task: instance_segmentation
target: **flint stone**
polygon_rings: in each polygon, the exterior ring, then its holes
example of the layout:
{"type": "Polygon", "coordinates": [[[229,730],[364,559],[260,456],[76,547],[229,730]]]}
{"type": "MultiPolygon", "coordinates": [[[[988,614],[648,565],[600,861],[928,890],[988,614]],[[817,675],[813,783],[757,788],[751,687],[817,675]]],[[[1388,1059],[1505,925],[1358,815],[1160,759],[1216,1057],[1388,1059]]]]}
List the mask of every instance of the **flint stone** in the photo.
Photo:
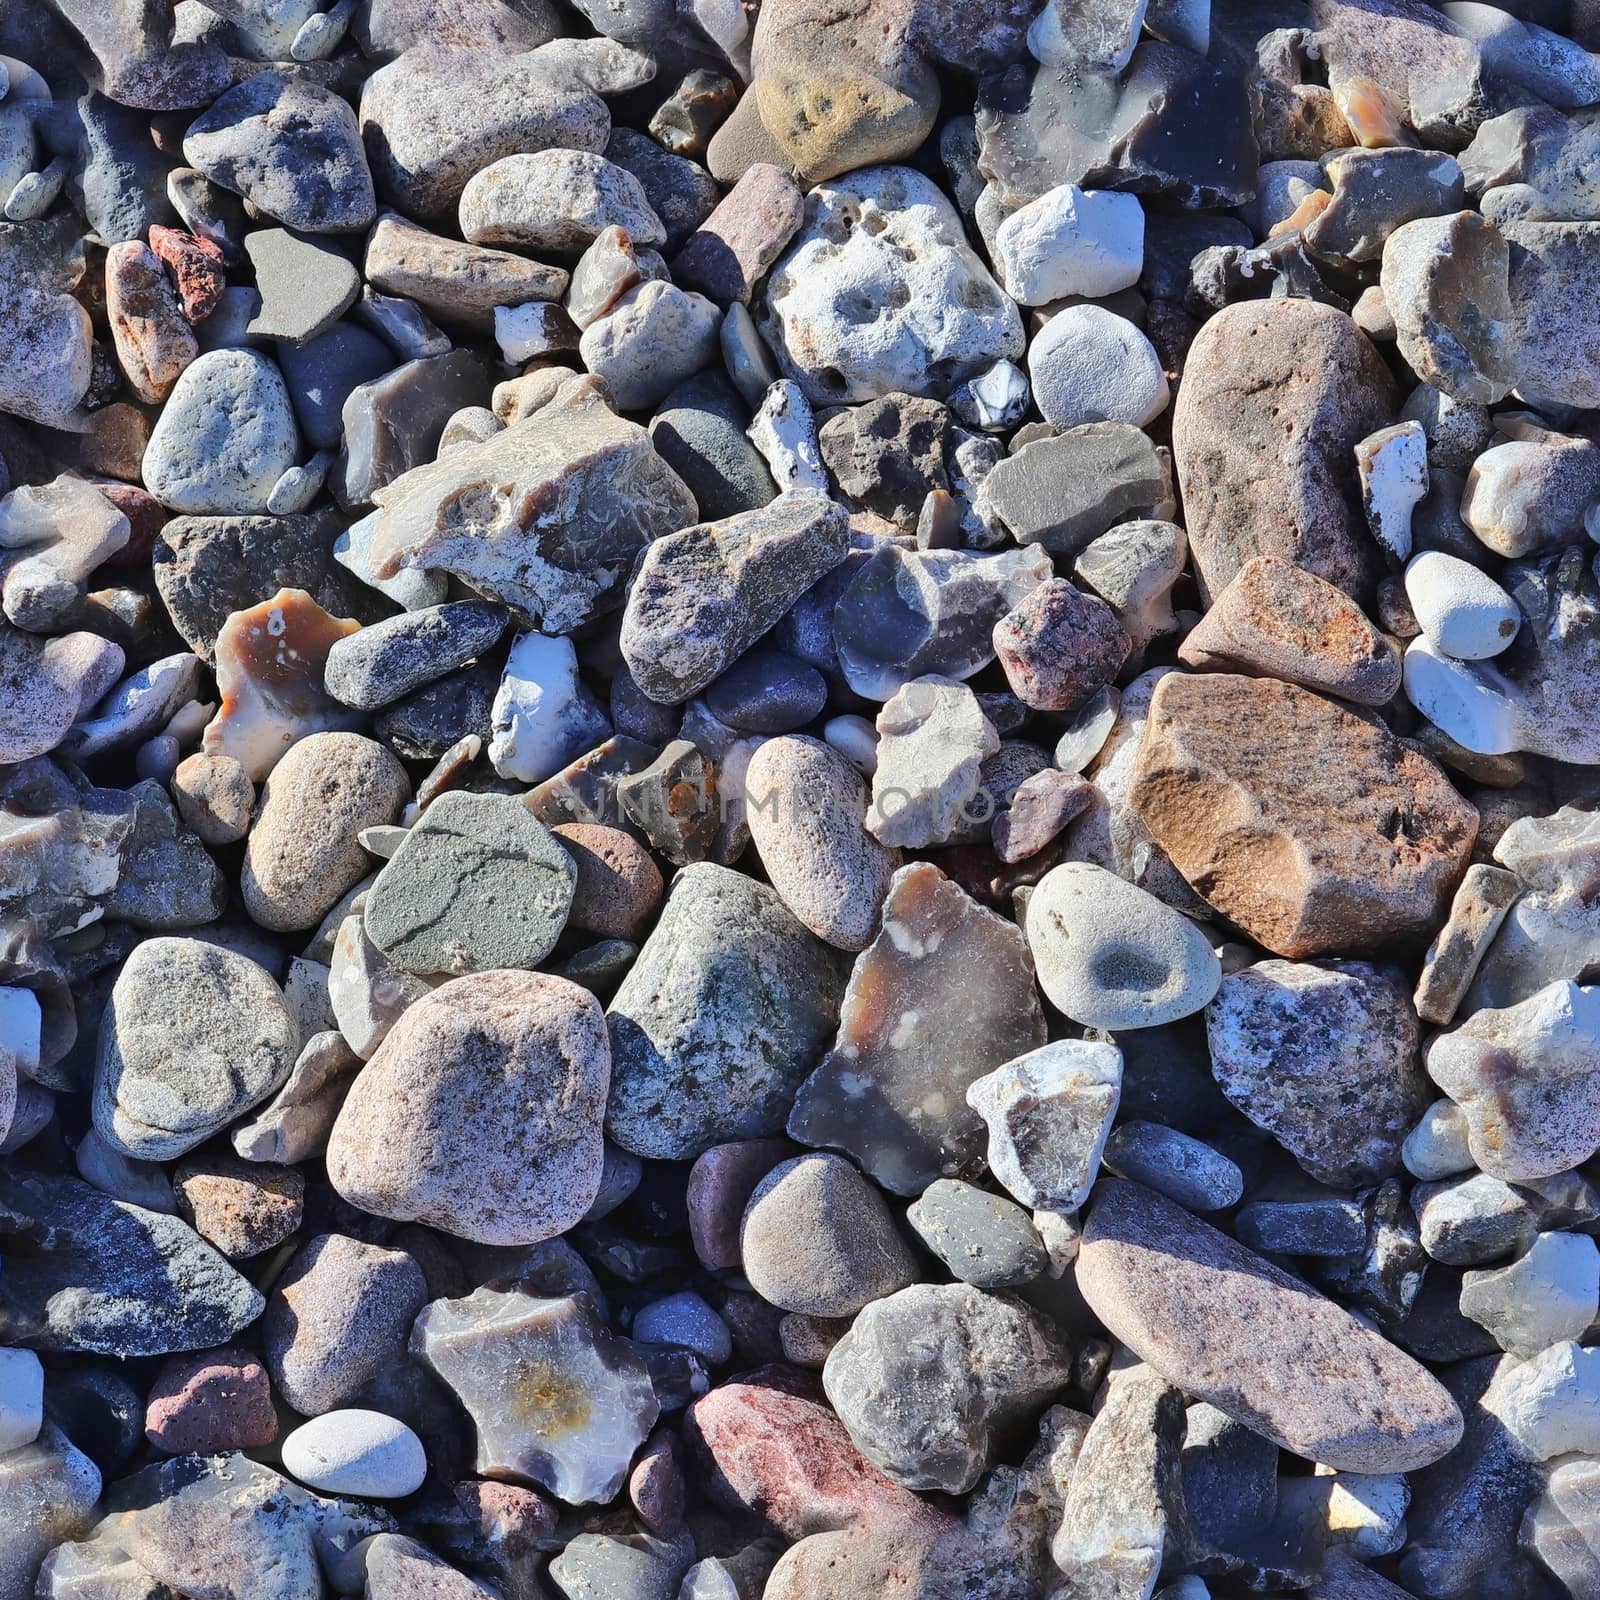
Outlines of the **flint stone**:
{"type": "Polygon", "coordinates": [[[645,430],[614,415],[593,377],[563,383],[551,401],[532,416],[475,446],[452,453],[383,492],[371,558],[378,576],[389,579],[410,568],[449,573],[510,607],[531,626],[563,634],[622,603],[626,579],[638,553],[689,524],[697,513],[690,492],[652,447],[645,430]]]}
{"type": "Polygon", "coordinates": [[[92,1459],[80,1452],[54,1423],[47,1423],[37,1437],[0,1456],[0,1512],[7,1533],[0,1549],[0,1594],[11,1600],[27,1600],[37,1592],[53,1597],[55,1590],[34,1586],[43,1559],[48,1574],[53,1546],[68,1550],[76,1547],[67,1542],[89,1534],[102,1490],[102,1476],[92,1459]]]}
{"type": "Polygon", "coordinates": [[[879,737],[866,828],[883,847],[924,847],[948,842],[968,818],[969,805],[976,800],[992,807],[993,799],[980,793],[983,763],[1000,749],[1000,740],[971,689],[950,679],[927,676],[907,681],[879,711],[875,726],[879,737]]]}
{"type": "Polygon", "coordinates": [[[259,1292],[180,1219],[114,1200],[76,1179],[17,1172],[0,1173],[0,1238],[30,1240],[28,1255],[7,1249],[7,1271],[0,1285],[0,1340],[34,1349],[129,1358],[208,1348],[226,1343],[259,1316],[265,1302],[259,1292]]]}
{"type": "Polygon", "coordinates": [[[1276,954],[1298,958],[1367,945],[1418,941],[1436,928],[1470,854],[1478,817],[1433,764],[1380,729],[1303,689],[1273,680],[1169,674],[1157,684],[1129,795],[1132,807],[1190,885],[1203,885],[1206,900],[1276,954]],[[1195,826],[1199,817],[1239,816],[1238,827],[1195,826]]]}
{"type": "Polygon", "coordinates": [[[896,1482],[914,1490],[962,1493],[973,1487],[992,1462],[1000,1434],[1035,1410],[1070,1379],[1071,1362],[1051,1323],[1038,1311],[1006,1296],[989,1295],[966,1284],[920,1285],[905,1289],[868,1305],[828,1356],[822,1379],[828,1398],[862,1453],[896,1482]]]}
{"type": "Polygon", "coordinates": [[[455,1235],[491,1244],[536,1244],[560,1234],[580,1220],[599,1191],[603,1156],[600,1122],[611,1068],[598,1001],[574,984],[544,974],[497,971],[455,979],[420,1000],[402,1015],[349,1092],[331,1134],[326,1158],[329,1178],[341,1195],[364,1210],[404,1221],[421,1220],[455,1235]]]}
{"type": "Polygon", "coordinates": [[[938,1177],[965,1176],[977,1170],[982,1158],[983,1122],[963,1099],[972,1080],[1044,1042],[1045,1028],[1026,945],[1015,926],[979,905],[932,863],[915,863],[896,872],[883,905],[883,930],[857,959],[844,999],[835,1046],[800,1088],[787,1124],[790,1136],[803,1143],[843,1150],[891,1193],[916,1196],[938,1177]]]}
{"type": "Polygon", "coordinates": [[[1164,1198],[1123,1179],[1105,1179],[1098,1185],[1077,1265],[1077,1283],[1097,1317],[1156,1371],[1283,1448],[1343,1471],[1407,1472],[1442,1458],[1461,1440],[1462,1416],[1453,1400],[1426,1370],[1333,1302],[1164,1198]]]}
{"type": "Polygon", "coordinates": [[[330,693],[345,704],[373,711],[440,677],[489,650],[503,633],[507,616],[501,607],[481,601],[465,601],[391,617],[335,642],[328,655],[325,680],[330,693]]]}
{"type": "Polygon", "coordinates": [[[277,1094],[250,1118],[236,1125],[229,1136],[235,1152],[246,1160],[295,1164],[322,1153],[344,1097],[362,1062],[338,1030],[327,1030],[309,1035],[289,1076],[277,1094]]]}
{"type": "Polygon", "coordinates": [[[1297,298],[1227,305],[1204,326],[1188,352],[1173,418],[1173,457],[1183,493],[1190,543],[1204,591],[1216,594],[1256,555],[1280,556],[1362,599],[1381,575],[1376,550],[1364,528],[1353,458],[1355,444],[1392,421],[1397,408],[1396,388],[1376,350],[1348,317],[1330,306],[1297,298]]]}
{"type": "MultiPolygon", "coordinates": [[[[1244,1189],[1244,1178],[1237,1164],[1207,1143],[1161,1124],[1136,1120],[1123,1122],[1107,1140],[1102,1159],[1107,1171],[1134,1180],[1196,1213],[1222,1210],[1238,1204],[1244,1189]]],[[[1365,1242],[1365,1226],[1358,1229],[1349,1250],[1365,1242]]]]}
{"type": "Polygon", "coordinates": [[[937,1179],[909,1209],[906,1217],[926,1244],[958,1280],[984,1290],[1004,1289],[1028,1283],[1045,1271],[1049,1258],[1038,1233],[1022,1208],[1010,1200],[957,1180],[937,1179]]]}
{"type": "Polygon", "coordinates": [[[659,920],[614,998],[608,1014],[614,1060],[607,1130],[615,1143],[643,1157],[684,1160],[724,1141],[778,1132],[799,1083],[837,1022],[842,982],[836,956],[793,917],[772,889],[720,866],[701,862],[683,869],[674,880],[659,920]]]}
{"type": "Polygon", "coordinates": [[[587,1294],[543,1299],[521,1288],[481,1287],[466,1298],[433,1300],[416,1320],[410,1348],[456,1396],[472,1418],[477,1431],[477,1472],[539,1485],[572,1505],[611,1501],[621,1489],[634,1454],[657,1421],[659,1407],[646,1366],[630,1342],[609,1332],[587,1294]]]}

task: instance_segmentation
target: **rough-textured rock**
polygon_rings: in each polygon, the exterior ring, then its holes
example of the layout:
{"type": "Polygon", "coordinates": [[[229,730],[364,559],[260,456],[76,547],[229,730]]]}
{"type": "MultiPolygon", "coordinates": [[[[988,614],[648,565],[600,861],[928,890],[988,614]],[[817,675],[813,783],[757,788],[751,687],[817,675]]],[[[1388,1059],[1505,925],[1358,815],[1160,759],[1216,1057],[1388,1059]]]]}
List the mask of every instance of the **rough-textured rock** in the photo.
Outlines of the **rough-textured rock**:
{"type": "Polygon", "coordinates": [[[1331,1301],[1164,1198],[1125,1180],[1109,1179],[1098,1185],[1077,1265],[1077,1284],[1098,1318],[1155,1370],[1286,1449],[1348,1472],[1397,1472],[1427,1465],[1452,1450],[1462,1435],[1462,1415],[1446,1391],[1418,1364],[1331,1301]]]}
{"type": "Polygon", "coordinates": [[[1383,1180],[1400,1169],[1400,1146],[1426,1106],[1429,1097],[1417,1057],[1419,1027],[1399,975],[1357,960],[1322,965],[1266,960],[1226,976],[1206,1012],[1207,1035],[1214,1075],[1228,1100],[1293,1154],[1317,1181],[1336,1187],[1357,1187],[1383,1180]]]}
{"type": "Polygon", "coordinates": [[[1157,685],[1130,792],[1131,805],[1190,885],[1270,950],[1293,959],[1378,944],[1415,942],[1432,933],[1466,865],[1478,819],[1432,763],[1385,732],[1307,691],[1275,680],[1169,674],[1157,685]]]}
{"type": "Polygon", "coordinates": [[[556,148],[509,155],[479,170],[466,182],[460,197],[459,213],[462,233],[472,244],[505,244],[535,252],[577,257],[608,226],[622,226],[635,243],[651,247],[666,243],[666,230],[650,205],[644,187],[632,173],[595,152],[556,148]]]}
{"type": "Polygon", "coordinates": [[[238,1115],[272,1094],[287,1076],[299,1046],[298,1030],[279,988],[262,968],[245,956],[194,939],[162,937],[145,941],[132,952],[118,977],[102,1019],[94,1085],[94,1119],[101,1137],[122,1154],[139,1159],[168,1160],[199,1145],[238,1115]]]}
{"type": "Polygon", "coordinates": [[[1000,740],[973,691],[963,683],[930,674],[906,682],[880,709],[875,726],[879,737],[866,828],[883,847],[925,847],[948,842],[966,821],[985,822],[995,809],[994,797],[982,792],[983,764],[1000,750],[1000,740]]]}
{"type": "Polygon", "coordinates": [[[1252,556],[1279,556],[1362,599],[1380,575],[1375,551],[1363,527],[1352,452],[1358,441],[1392,421],[1397,406],[1393,382],[1373,346],[1344,313],[1310,300],[1280,299],[1228,305],[1205,325],[1189,350],[1173,418],[1173,458],[1183,493],[1188,533],[1200,578],[1210,594],[1220,592],[1252,556]]]}
{"type": "Polygon", "coordinates": [[[822,1378],[829,1399],[861,1452],[896,1482],[913,1489],[961,1493],[972,1487],[992,1460],[999,1435],[1065,1384],[1071,1369],[1068,1352],[1045,1317],[1010,1297],[986,1294],[968,1285],[922,1285],[899,1291],[866,1307],[829,1355],[822,1378]]]}
{"type": "Polygon", "coordinates": [[[804,1143],[841,1149],[893,1194],[916,1195],[937,1177],[974,1172],[982,1156],[983,1123],[963,1098],[972,1080],[1044,1041],[1045,1030],[1026,945],[1015,926],[980,906],[932,863],[915,863],[896,872],[883,906],[883,931],[857,959],[844,999],[835,1046],[800,1088],[787,1124],[790,1136],[804,1143]]]}
{"type": "Polygon", "coordinates": [[[456,1235],[486,1243],[533,1244],[561,1233],[582,1217],[598,1192],[602,1165],[601,1117],[611,1061],[598,1003],[585,989],[550,975],[501,971],[455,979],[417,1002],[401,1016],[345,1098],[326,1151],[329,1178],[338,1191],[362,1209],[401,1220],[421,1220],[456,1235]]]}
{"type": "Polygon", "coordinates": [[[1595,370],[1595,355],[1600,332],[1592,313],[1592,298],[1596,272],[1600,267],[1600,223],[1517,221],[1508,221],[1503,230],[1512,250],[1510,280],[1510,325],[1518,392],[1531,404],[1585,409],[1600,403],[1600,379],[1595,370]]]}
{"type": "Polygon", "coordinates": [[[907,1219],[927,1246],[959,1280],[985,1290],[1012,1288],[1031,1282],[1046,1270],[1050,1257],[1026,1212],[1015,1202],[959,1180],[938,1179],[907,1210],[907,1219]]]}
{"type": "Polygon", "coordinates": [[[1109,605],[1060,578],[1042,583],[995,625],[993,637],[996,652],[1012,690],[1030,707],[1071,713],[1114,678],[1129,654],[1130,641],[1109,605]]]}
{"type": "Polygon", "coordinates": [[[147,1396],[145,1435],[154,1446],[172,1455],[201,1454],[266,1447],[278,1438],[278,1421],[272,1405],[271,1386],[265,1369],[254,1356],[241,1349],[222,1348],[173,1358],[164,1364],[147,1396]]]}
{"type": "MultiPolygon", "coordinates": [[[[382,213],[368,240],[363,265],[370,288],[391,296],[402,296],[444,320],[488,331],[497,307],[556,301],[568,285],[566,271],[505,251],[437,235],[390,212],[382,213]]],[[[414,357],[442,353],[433,349],[402,352],[414,357]]]]}

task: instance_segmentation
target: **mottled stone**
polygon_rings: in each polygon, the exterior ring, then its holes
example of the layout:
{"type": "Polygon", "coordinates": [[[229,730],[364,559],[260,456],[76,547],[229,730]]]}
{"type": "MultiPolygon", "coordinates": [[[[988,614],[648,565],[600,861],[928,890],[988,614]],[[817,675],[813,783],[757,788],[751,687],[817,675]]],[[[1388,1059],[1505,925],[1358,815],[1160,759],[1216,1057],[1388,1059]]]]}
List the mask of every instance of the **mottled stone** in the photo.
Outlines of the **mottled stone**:
{"type": "Polygon", "coordinates": [[[150,405],[165,401],[180,373],[198,355],[198,344],[160,261],[152,250],[135,240],[112,245],[106,257],[106,312],[119,364],[136,398],[150,405]]]}
{"type": "Polygon", "coordinates": [[[173,1169],[173,1192],[179,1214],[230,1260],[250,1259],[280,1244],[298,1229],[304,1212],[304,1175],[295,1169],[247,1163],[227,1154],[210,1157],[187,1157],[173,1169]]]}
{"type": "Polygon", "coordinates": [[[563,1232],[581,1218],[598,1193],[602,1166],[601,1116],[611,1063],[599,1005],[592,995],[567,981],[543,974],[500,971],[454,979],[417,1002],[400,1017],[347,1095],[330,1137],[326,1159],[329,1179],[342,1196],[367,1211],[405,1221],[420,1220],[460,1237],[492,1244],[535,1244],[563,1232]]]}
{"type": "MultiPolygon", "coordinates": [[[[516,254],[435,234],[391,212],[383,212],[368,238],[363,273],[372,289],[416,303],[444,320],[489,331],[496,307],[558,300],[568,284],[566,271],[516,254]]],[[[442,353],[431,349],[401,352],[414,358],[442,353]]]]}
{"type": "Polygon", "coordinates": [[[48,638],[0,624],[0,758],[9,763],[21,763],[57,747],[73,725],[89,713],[97,701],[120,678],[126,661],[121,647],[94,634],[79,631],[48,638]]]}
{"type": "MultiPolygon", "coordinates": [[[[10,1600],[27,1600],[36,1593],[35,1578],[52,1547],[74,1548],[66,1542],[89,1534],[101,1495],[102,1475],[93,1461],[77,1449],[55,1423],[47,1423],[36,1438],[0,1456],[0,1517],[4,1518],[5,1538],[0,1543],[0,1592],[10,1600]]],[[[43,1588],[39,1592],[54,1600],[54,1592],[43,1588]]]]}
{"type": "Polygon", "coordinates": [[[242,1349],[225,1348],[172,1358],[164,1364],[148,1394],[144,1421],[146,1436],[153,1446],[172,1455],[202,1454],[266,1447],[275,1442],[279,1432],[267,1373],[257,1358],[242,1349]]]}
{"type": "Polygon", "coordinates": [[[1462,1415],[1446,1391],[1421,1367],[1339,1306],[1159,1195],[1123,1180],[1107,1178],[1098,1186],[1078,1261],[1077,1284],[1097,1317],[1156,1371],[1286,1449],[1344,1471],[1406,1472],[1437,1460],[1455,1447],[1462,1434],[1462,1415]]]}
{"type": "Polygon", "coordinates": [[[1484,862],[1469,866],[1454,897],[1447,919],[1426,953],[1414,996],[1415,1007],[1421,1020],[1445,1027],[1451,1022],[1507,914],[1523,890],[1517,876],[1484,862]]]}
{"type": "Polygon", "coordinates": [[[1116,676],[1129,652],[1130,641],[1109,605],[1060,578],[1043,583],[994,626],[994,646],[1011,687],[1026,704],[1037,709],[1071,712],[1116,676]]]}
{"type": "Polygon", "coordinates": [[[1045,1029],[1027,949],[1015,926],[980,906],[931,863],[915,863],[896,872],[883,906],[883,930],[857,960],[845,997],[835,1046],[801,1087],[788,1120],[788,1133],[803,1143],[841,1149],[893,1194],[917,1195],[940,1176],[959,1176],[976,1170],[982,1155],[983,1124],[963,1098],[972,1080],[1044,1041],[1045,1029]]]}
{"type": "Polygon", "coordinates": [[[543,1299],[520,1288],[483,1287],[463,1299],[433,1300],[417,1319],[410,1347],[464,1405],[477,1428],[477,1472],[533,1482],[573,1505],[610,1501],[623,1486],[634,1453],[655,1423],[660,1410],[645,1365],[628,1341],[609,1333],[587,1295],[543,1299]]]}
{"type": "Polygon", "coordinates": [[[608,1013],[614,1063],[607,1127],[614,1142],[641,1156],[686,1160],[723,1141],[778,1132],[798,1086],[836,1024],[842,982],[836,956],[801,925],[769,887],[709,862],[687,867],[675,877],[658,922],[619,989],[608,1013]]]}
{"type": "Polygon", "coordinates": [[[985,1290],[1012,1288],[1030,1282],[1046,1270],[1050,1258],[1027,1213],[1013,1201],[959,1180],[938,1179],[907,1210],[907,1219],[927,1246],[960,1281],[985,1290]]]}
{"type": "Polygon", "coordinates": [[[466,182],[460,197],[459,211],[462,235],[474,244],[508,244],[525,250],[575,258],[608,226],[622,226],[639,245],[656,246],[666,242],[666,230],[650,205],[643,186],[633,174],[599,154],[574,148],[511,154],[480,169],[466,182]]]}
{"type": "Polygon", "coordinates": [[[1376,351],[1346,315],[1326,305],[1304,299],[1276,299],[1228,305],[1205,325],[1188,352],[1173,418],[1173,449],[1197,571],[1206,592],[1219,593],[1254,555],[1280,556],[1362,599],[1379,576],[1377,554],[1362,524],[1352,449],[1360,440],[1391,421],[1397,407],[1393,382],[1376,351]]]}
{"type": "Polygon", "coordinates": [[[684,287],[702,292],[719,303],[738,301],[748,305],[756,288],[801,225],[804,211],[802,192],[787,172],[768,163],[754,163],[687,241],[672,262],[673,277],[684,287]]]}
{"type": "Polygon", "coordinates": [[[909,1287],[867,1306],[829,1355],[822,1375],[827,1395],[860,1451],[894,1481],[912,1489],[961,1493],[972,1487],[993,1460],[999,1437],[1067,1383],[1071,1370],[1068,1352],[1043,1314],[1009,1297],[986,1294],[966,1284],[909,1287]]]}
{"type": "Polygon", "coordinates": [[[1414,942],[1435,929],[1470,853],[1478,818],[1432,763],[1385,732],[1304,689],[1272,680],[1169,674],[1157,685],[1129,796],[1141,820],[1186,878],[1212,904],[1276,954],[1297,958],[1378,943],[1414,942]]]}

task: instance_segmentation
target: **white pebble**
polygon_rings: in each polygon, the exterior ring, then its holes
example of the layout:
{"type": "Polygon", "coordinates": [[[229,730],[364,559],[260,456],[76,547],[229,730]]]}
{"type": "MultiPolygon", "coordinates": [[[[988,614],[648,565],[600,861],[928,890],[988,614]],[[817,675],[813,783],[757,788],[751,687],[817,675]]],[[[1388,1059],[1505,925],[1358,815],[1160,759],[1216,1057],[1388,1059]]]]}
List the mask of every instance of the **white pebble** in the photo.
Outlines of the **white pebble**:
{"type": "Polygon", "coordinates": [[[1006,290],[1023,304],[1040,305],[1071,295],[1101,298],[1137,283],[1142,268],[1144,252],[1144,212],[1136,195],[1088,190],[1064,183],[1007,216],[995,233],[996,264],[1006,290]]]}
{"type": "Polygon", "coordinates": [[[1134,324],[1098,305],[1080,304],[1067,307],[1049,320],[1028,349],[1027,363],[1036,406],[1048,422],[1061,429],[1102,421],[1121,421],[1143,427],[1167,406],[1170,392],[1159,358],[1150,342],[1134,324]]]}
{"type": "Polygon", "coordinates": [[[1442,654],[1460,660],[1488,659],[1502,652],[1512,643],[1520,626],[1521,612],[1513,599],[1493,578],[1467,561],[1439,551],[1425,551],[1415,557],[1405,569],[1404,586],[1418,623],[1429,640],[1442,654]]]}
{"type": "Polygon", "coordinates": [[[1464,1112],[1450,1099],[1441,1097],[1429,1106],[1402,1145],[1402,1160],[1408,1171],[1420,1181],[1436,1182],[1474,1169],[1476,1165],[1468,1144],[1468,1121],[1464,1112]]]}
{"type": "Polygon", "coordinates": [[[1367,521],[1373,536],[1400,561],[1408,559],[1412,548],[1411,518],[1414,505],[1425,497],[1428,488],[1427,439],[1420,422],[1408,421],[1379,430],[1357,444],[1355,450],[1367,521]]]}
{"type": "Polygon", "coordinates": [[[847,714],[831,718],[824,726],[823,733],[825,741],[843,756],[865,776],[871,777],[876,769],[879,736],[873,724],[864,717],[847,714]]]}
{"type": "Polygon", "coordinates": [[[794,380],[781,379],[770,385],[746,433],[763,458],[781,492],[810,488],[828,493],[828,477],[820,456],[813,410],[802,389],[794,380]]]}
{"type": "Polygon", "coordinates": [[[30,1350],[0,1347],[0,1454],[33,1443],[43,1426],[43,1367],[37,1355],[30,1350]]]}
{"type": "Polygon", "coordinates": [[[1493,668],[1473,670],[1438,651],[1426,635],[1420,635],[1408,644],[1403,665],[1403,687],[1407,698],[1418,711],[1463,748],[1481,754],[1504,754],[1519,749],[1520,717],[1510,694],[1483,680],[1483,673],[1493,673],[1493,668]]]}
{"type": "Polygon", "coordinates": [[[499,775],[530,783],[540,783],[610,734],[609,720],[579,676],[576,653],[571,640],[531,632],[520,635],[511,648],[493,706],[489,759],[499,775]]]}
{"type": "Polygon", "coordinates": [[[1600,1250],[1590,1236],[1563,1232],[1540,1233],[1524,1256],[1504,1267],[1464,1273],[1459,1304],[1461,1313],[1486,1328],[1505,1352],[1526,1358],[1537,1354],[1553,1343],[1581,1337],[1595,1317],[1600,1298],[1600,1250]]]}
{"type": "Polygon", "coordinates": [[[1504,1362],[1497,1370],[1481,1402],[1536,1459],[1546,1460],[1571,1453],[1600,1454],[1600,1349],[1585,1348],[1570,1340],[1551,1345],[1524,1363],[1504,1362]]]}
{"type": "Polygon", "coordinates": [[[307,1486],[328,1494],[384,1499],[404,1497],[421,1486],[428,1467],[422,1442],[407,1425],[383,1413],[353,1408],[330,1411],[314,1418],[290,1433],[281,1444],[283,1468],[307,1486]]]}

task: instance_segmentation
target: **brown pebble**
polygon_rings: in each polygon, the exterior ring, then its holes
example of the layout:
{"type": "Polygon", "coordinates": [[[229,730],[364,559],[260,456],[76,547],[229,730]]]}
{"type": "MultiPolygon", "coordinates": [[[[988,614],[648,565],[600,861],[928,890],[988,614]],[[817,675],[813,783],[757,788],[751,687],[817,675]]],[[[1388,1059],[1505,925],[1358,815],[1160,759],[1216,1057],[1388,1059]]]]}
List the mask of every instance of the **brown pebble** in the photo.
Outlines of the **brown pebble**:
{"type": "Polygon", "coordinates": [[[577,872],[577,883],[568,920],[569,925],[604,938],[636,939],[646,928],[664,892],[664,878],[649,852],[631,835],[619,829],[597,824],[565,823],[551,828],[573,859],[577,872]]]}
{"type": "Polygon", "coordinates": [[[169,1357],[155,1377],[146,1402],[145,1435],[153,1446],[172,1455],[215,1453],[263,1448],[275,1442],[279,1429],[268,1376],[260,1361],[248,1351],[226,1347],[169,1357]]]}
{"type": "Polygon", "coordinates": [[[242,765],[231,757],[196,753],[179,764],[170,783],[182,821],[208,845],[227,845],[246,837],[255,801],[255,787],[242,765]]]}
{"type": "Polygon", "coordinates": [[[304,1201],[304,1177],[296,1168],[243,1161],[228,1155],[211,1158],[191,1158],[179,1162],[174,1170],[173,1185],[179,1213],[209,1242],[232,1261],[256,1257],[289,1237],[300,1226],[304,1201]]]}

